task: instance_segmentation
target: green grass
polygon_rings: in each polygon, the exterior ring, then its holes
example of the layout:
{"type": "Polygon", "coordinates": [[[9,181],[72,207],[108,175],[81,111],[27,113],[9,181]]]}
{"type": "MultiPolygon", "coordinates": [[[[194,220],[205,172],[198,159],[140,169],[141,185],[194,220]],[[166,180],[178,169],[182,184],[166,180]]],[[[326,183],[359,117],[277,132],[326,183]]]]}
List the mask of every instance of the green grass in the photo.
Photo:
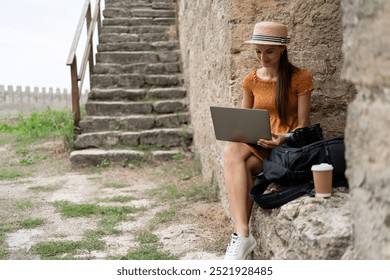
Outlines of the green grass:
{"type": "Polygon", "coordinates": [[[40,226],[44,224],[46,220],[38,218],[34,219],[30,218],[26,218],[26,219],[20,221],[6,222],[0,222],[0,260],[5,260],[9,258],[9,256],[8,245],[7,245],[5,233],[15,231],[21,229],[32,229],[40,226]]]}
{"type": "Polygon", "coordinates": [[[101,199],[100,201],[105,202],[113,202],[124,203],[129,202],[135,199],[134,197],[130,196],[116,196],[114,197],[101,199]]]}
{"type": "Polygon", "coordinates": [[[25,210],[33,208],[33,204],[32,201],[31,201],[27,199],[20,199],[22,200],[17,200],[16,202],[16,206],[18,209],[25,210]]]}
{"type": "Polygon", "coordinates": [[[34,171],[31,166],[47,158],[47,155],[42,154],[28,155],[31,152],[29,148],[31,145],[49,139],[63,139],[69,151],[73,148],[74,127],[72,114],[71,110],[55,111],[47,108],[44,112],[34,112],[28,115],[20,114],[17,119],[10,124],[6,123],[0,123],[1,145],[9,144],[16,148],[16,158],[15,162],[9,162],[0,166],[0,180],[11,180],[23,177],[30,176],[34,171]]]}
{"type": "Polygon", "coordinates": [[[132,250],[129,250],[126,256],[122,257],[121,260],[173,260],[177,259],[176,257],[164,252],[158,251],[160,246],[158,242],[160,238],[154,234],[147,231],[141,231],[135,238],[139,243],[138,247],[132,250]]]}
{"type": "Polygon", "coordinates": [[[34,186],[27,189],[34,192],[53,192],[59,188],[59,186],[51,185],[47,185],[45,186],[34,186]]]}
{"type": "Polygon", "coordinates": [[[19,162],[20,164],[25,165],[31,165],[36,163],[47,158],[47,156],[45,155],[39,155],[39,154],[37,155],[29,156],[29,157],[21,159],[19,162]]]}
{"type": "Polygon", "coordinates": [[[127,219],[128,214],[134,214],[145,209],[128,206],[114,207],[107,207],[101,206],[94,204],[75,204],[64,201],[56,202],[55,201],[54,205],[59,212],[66,218],[83,217],[89,217],[94,215],[100,218],[98,233],[101,235],[119,234],[121,232],[115,228],[118,222],[122,221],[127,219]]]}
{"type": "Polygon", "coordinates": [[[28,115],[19,114],[16,124],[11,125],[9,124],[0,124],[0,133],[12,134],[16,136],[16,145],[24,147],[43,139],[47,139],[55,137],[62,137],[64,140],[69,150],[71,150],[73,145],[74,127],[72,113],[70,110],[63,110],[61,111],[53,110],[49,108],[41,112],[33,112],[28,115]]]}
{"type": "Polygon", "coordinates": [[[17,168],[6,166],[1,166],[0,169],[0,180],[10,180],[28,176],[32,174],[32,171],[30,170],[21,170],[17,168]]]}
{"type": "Polygon", "coordinates": [[[201,201],[217,201],[217,187],[204,183],[200,183],[198,184],[194,184],[187,186],[167,185],[157,189],[153,189],[147,192],[150,196],[159,198],[164,201],[174,201],[184,197],[188,201],[194,201],[192,202],[201,201]]]}
{"type": "Polygon", "coordinates": [[[111,182],[107,182],[109,183],[105,183],[103,186],[103,188],[108,188],[119,189],[128,187],[128,185],[119,183],[111,182]]]}
{"type": "Polygon", "coordinates": [[[99,213],[100,207],[100,206],[92,204],[73,204],[69,202],[63,201],[58,201],[54,203],[55,208],[65,217],[67,218],[78,217],[87,217],[92,215],[96,215],[99,213]]]}
{"type": "Polygon", "coordinates": [[[56,241],[42,242],[38,243],[31,248],[32,252],[40,255],[42,259],[46,260],[67,259],[78,259],[73,255],[80,254],[98,250],[102,250],[105,246],[105,242],[95,238],[88,236],[80,241],[56,241]]]}
{"type": "Polygon", "coordinates": [[[28,218],[19,222],[21,228],[28,229],[32,229],[42,225],[45,224],[45,220],[40,218],[32,219],[34,218],[28,218]]]}
{"type": "Polygon", "coordinates": [[[199,157],[195,157],[192,161],[182,160],[184,158],[182,154],[178,153],[174,157],[176,160],[172,163],[174,164],[174,168],[172,168],[172,164],[169,164],[163,167],[163,170],[164,174],[169,174],[174,177],[178,178],[179,180],[186,181],[201,174],[202,167],[201,166],[201,162],[199,157]]]}
{"type": "Polygon", "coordinates": [[[177,212],[177,206],[173,204],[167,209],[161,212],[157,213],[154,217],[149,223],[149,229],[152,230],[159,224],[162,223],[170,221],[172,221],[175,216],[176,216],[177,212]]]}
{"type": "Polygon", "coordinates": [[[9,255],[8,248],[5,239],[5,235],[1,230],[0,233],[0,260],[4,260],[8,259],[9,255]]]}
{"type": "Polygon", "coordinates": [[[118,222],[127,219],[127,215],[135,213],[143,210],[133,207],[126,206],[120,207],[105,207],[93,204],[76,204],[65,201],[54,202],[55,207],[65,218],[86,217],[96,216],[100,218],[98,229],[89,231],[86,232],[84,238],[80,241],[58,241],[42,242],[35,245],[32,249],[33,252],[40,255],[44,259],[75,259],[74,255],[104,249],[106,243],[100,239],[105,235],[114,235],[121,232],[115,228],[118,222]]]}

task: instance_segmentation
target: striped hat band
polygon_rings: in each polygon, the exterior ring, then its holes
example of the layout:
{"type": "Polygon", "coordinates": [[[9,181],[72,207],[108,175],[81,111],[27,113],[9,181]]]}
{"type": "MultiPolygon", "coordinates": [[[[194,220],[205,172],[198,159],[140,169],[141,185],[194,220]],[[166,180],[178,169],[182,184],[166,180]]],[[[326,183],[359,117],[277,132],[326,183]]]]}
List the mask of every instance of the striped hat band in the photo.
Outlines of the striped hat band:
{"type": "Polygon", "coordinates": [[[286,44],[290,43],[290,38],[277,37],[273,36],[254,35],[253,35],[252,38],[253,41],[264,41],[273,42],[277,43],[286,44]]]}

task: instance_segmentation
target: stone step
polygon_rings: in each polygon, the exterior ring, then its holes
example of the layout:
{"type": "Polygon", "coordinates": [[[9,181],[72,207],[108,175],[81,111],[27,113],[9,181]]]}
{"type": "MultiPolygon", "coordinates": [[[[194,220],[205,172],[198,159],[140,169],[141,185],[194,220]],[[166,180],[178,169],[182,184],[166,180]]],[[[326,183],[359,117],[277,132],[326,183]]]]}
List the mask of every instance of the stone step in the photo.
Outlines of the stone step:
{"type": "Polygon", "coordinates": [[[91,84],[92,88],[121,88],[125,87],[132,88],[140,88],[144,86],[145,84],[145,79],[143,75],[139,74],[133,74],[111,75],[101,75],[93,74],[91,78],[91,84]]]}
{"type": "Polygon", "coordinates": [[[85,106],[86,111],[88,116],[122,116],[142,114],[166,114],[182,112],[186,112],[188,109],[186,100],[170,100],[150,102],[122,102],[92,101],[88,100],[85,106]]]}
{"type": "Polygon", "coordinates": [[[128,52],[125,51],[121,52],[111,52],[97,53],[96,56],[96,63],[112,63],[121,64],[142,63],[154,63],[159,62],[159,58],[156,52],[148,51],[128,52]]]}
{"type": "Polygon", "coordinates": [[[109,52],[118,51],[125,52],[132,51],[130,52],[137,51],[143,51],[141,52],[150,51],[168,51],[179,50],[179,43],[176,41],[170,42],[164,41],[166,42],[140,42],[136,41],[120,42],[110,40],[103,43],[100,43],[97,47],[98,52],[109,52]]]}
{"type": "Polygon", "coordinates": [[[104,33],[99,35],[99,42],[102,43],[108,43],[131,42],[138,42],[136,41],[145,42],[168,42],[172,41],[177,40],[177,38],[175,34],[162,33],[156,33],[134,34],[128,34],[104,33]]]}
{"type": "Polygon", "coordinates": [[[106,148],[118,146],[125,147],[125,146],[132,147],[142,146],[143,147],[163,147],[167,148],[178,147],[187,147],[192,141],[192,134],[188,129],[178,128],[165,128],[163,129],[154,129],[137,132],[108,131],[85,133],[79,135],[74,142],[74,149],[99,148],[106,148]]]}
{"type": "Polygon", "coordinates": [[[91,80],[92,88],[101,88],[105,89],[114,88],[121,88],[125,87],[130,88],[156,87],[165,87],[180,86],[183,84],[182,75],[173,74],[169,75],[153,75],[131,74],[93,74],[91,80]]]}
{"type": "Polygon", "coordinates": [[[141,63],[145,63],[170,62],[177,62],[181,59],[179,50],[173,50],[171,51],[163,51],[159,52],[147,51],[125,51],[109,52],[105,52],[97,53],[96,58],[96,64],[103,63],[126,64],[141,63]]]}
{"type": "Polygon", "coordinates": [[[150,43],[144,42],[121,42],[119,43],[109,43],[99,44],[97,47],[98,52],[108,52],[119,51],[123,52],[134,51],[152,51],[153,49],[150,43]]]}
{"type": "Polygon", "coordinates": [[[105,5],[119,5],[117,6],[126,5],[145,5],[150,6],[156,4],[171,4],[176,0],[105,0],[105,5]]]}
{"type": "Polygon", "coordinates": [[[109,43],[119,43],[136,42],[140,41],[140,36],[136,34],[99,34],[99,42],[100,44],[109,43]]]}
{"type": "Polygon", "coordinates": [[[77,168],[93,166],[121,165],[125,167],[130,166],[139,162],[146,162],[151,160],[160,161],[172,160],[178,157],[186,156],[186,151],[182,149],[178,148],[177,149],[163,150],[158,150],[150,152],[146,152],[134,150],[122,150],[118,149],[112,150],[94,149],[76,150],[71,152],[70,157],[70,161],[73,168],[77,168]]]}
{"type": "Polygon", "coordinates": [[[138,34],[159,33],[169,33],[171,30],[170,26],[162,26],[153,25],[149,26],[103,26],[100,34],[107,34],[105,33],[114,34],[138,34]]]}
{"type": "Polygon", "coordinates": [[[118,9],[118,8],[130,10],[135,9],[143,9],[164,10],[170,10],[175,9],[175,6],[173,1],[172,0],[162,1],[124,1],[118,0],[120,1],[108,1],[110,2],[105,1],[105,7],[108,9],[118,9]]]}
{"type": "Polygon", "coordinates": [[[136,8],[126,6],[122,7],[106,7],[103,12],[103,16],[106,18],[162,18],[176,18],[176,12],[174,6],[170,9],[163,9],[141,8],[136,8]]]}
{"type": "Polygon", "coordinates": [[[186,90],[183,88],[163,88],[141,89],[126,89],[122,88],[116,89],[105,89],[93,88],[89,93],[89,100],[102,101],[138,101],[144,99],[150,100],[157,99],[171,99],[169,100],[178,99],[182,99],[186,97],[186,90]]]}
{"type": "Polygon", "coordinates": [[[189,151],[193,136],[188,127],[190,120],[185,89],[181,87],[183,83],[182,68],[176,28],[176,9],[174,0],[105,0],[103,27],[99,36],[95,65],[91,80],[91,88],[86,105],[86,116],[80,122],[80,132],[73,144],[76,150],[71,153],[71,166],[87,166],[117,163],[124,165],[136,161],[143,161],[152,159],[167,160],[189,151]]]}
{"type": "Polygon", "coordinates": [[[146,64],[142,63],[125,65],[109,64],[108,63],[102,64],[103,63],[97,64],[94,68],[94,74],[165,74],[163,73],[170,74],[182,73],[181,67],[181,63],[177,62],[171,63],[160,63],[146,64]]]}
{"type": "Polygon", "coordinates": [[[190,120],[190,116],[188,112],[182,112],[184,113],[179,113],[156,115],[134,115],[118,117],[112,116],[87,116],[83,118],[80,122],[80,126],[82,133],[86,133],[102,131],[133,131],[146,130],[156,128],[177,128],[183,125],[189,124],[190,120]]]}
{"type": "Polygon", "coordinates": [[[145,18],[107,18],[103,20],[103,26],[151,26],[155,25],[166,26],[175,25],[176,21],[176,19],[171,17],[169,18],[153,18],[147,17],[145,18]]]}
{"type": "Polygon", "coordinates": [[[108,8],[112,7],[113,8],[124,8],[124,7],[128,8],[132,8],[136,7],[141,8],[146,8],[151,7],[151,1],[147,0],[144,1],[140,0],[105,0],[105,7],[108,8]]]}

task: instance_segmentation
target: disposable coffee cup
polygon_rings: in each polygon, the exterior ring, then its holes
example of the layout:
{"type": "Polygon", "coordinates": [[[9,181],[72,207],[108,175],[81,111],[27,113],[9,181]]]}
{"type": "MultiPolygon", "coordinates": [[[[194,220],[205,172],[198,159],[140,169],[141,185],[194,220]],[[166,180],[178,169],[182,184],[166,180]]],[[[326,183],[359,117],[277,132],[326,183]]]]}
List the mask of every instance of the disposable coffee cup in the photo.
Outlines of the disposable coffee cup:
{"type": "Polygon", "coordinates": [[[313,165],[311,169],[313,173],[314,184],[315,192],[315,196],[318,197],[327,198],[331,196],[332,190],[332,184],[333,166],[329,164],[325,163],[321,163],[323,164],[313,165]]]}

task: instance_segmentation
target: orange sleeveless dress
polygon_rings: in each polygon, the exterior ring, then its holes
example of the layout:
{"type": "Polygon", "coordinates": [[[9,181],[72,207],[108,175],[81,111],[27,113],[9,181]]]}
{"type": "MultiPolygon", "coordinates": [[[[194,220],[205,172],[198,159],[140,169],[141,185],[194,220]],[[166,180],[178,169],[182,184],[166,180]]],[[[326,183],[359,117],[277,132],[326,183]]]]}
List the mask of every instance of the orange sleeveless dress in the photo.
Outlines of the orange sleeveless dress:
{"type": "MultiPolygon", "coordinates": [[[[314,88],[311,75],[307,69],[299,69],[291,76],[291,84],[289,94],[289,103],[287,109],[288,123],[289,125],[282,123],[278,116],[275,106],[275,91],[276,81],[264,81],[257,77],[256,70],[254,70],[247,74],[244,79],[242,84],[245,94],[252,96],[254,100],[253,108],[258,109],[267,109],[270,113],[270,124],[272,133],[279,134],[286,134],[296,128],[298,124],[298,96],[310,94],[314,88]]],[[[249,145],[247,144],[252,153],[261,160],[265,159],[268,155],[268,151],[261,147],[254,145],[249,145]]]]}

